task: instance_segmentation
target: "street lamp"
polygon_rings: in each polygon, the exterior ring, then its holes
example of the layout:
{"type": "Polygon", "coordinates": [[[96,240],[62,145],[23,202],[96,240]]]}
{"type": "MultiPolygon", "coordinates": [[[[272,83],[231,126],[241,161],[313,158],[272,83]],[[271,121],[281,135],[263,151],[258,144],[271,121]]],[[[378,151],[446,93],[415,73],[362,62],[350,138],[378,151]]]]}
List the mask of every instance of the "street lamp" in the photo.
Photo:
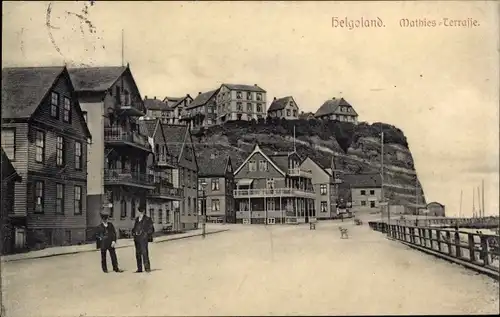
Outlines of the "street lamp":
{"type": "Polygon", "coordinates": [[[204,182],[205,183],[201,183],[202,191],[201,190],[202,196],[202,202],[201,206],[202,226],[202,237],[205,238],[206,234],[206,191],[205,189],[207,184],[204,182]]]}

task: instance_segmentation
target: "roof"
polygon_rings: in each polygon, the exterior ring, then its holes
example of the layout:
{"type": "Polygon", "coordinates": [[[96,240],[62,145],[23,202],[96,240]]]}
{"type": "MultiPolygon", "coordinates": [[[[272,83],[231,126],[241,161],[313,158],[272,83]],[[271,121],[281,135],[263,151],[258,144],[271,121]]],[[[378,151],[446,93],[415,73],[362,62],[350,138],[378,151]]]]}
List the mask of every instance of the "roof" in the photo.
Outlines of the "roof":
{"type": "Polygon", "coordinates": [[[176,100],[172,99],[167,100],[167,104],[173,109],[180,105],[182,103],[188,98],[192,98],[189,94],[176,100]]]}
{"type": "Polygon", "coordinates": [[[147,135],[150,137],[154,137],[154,135],[158,127],[159,123],[159,119],[145,119],[143,120],[139,120],[139,125],[145,127],[143,128],[147,131],[147,135]]]}
{"type": "Polygon", "coordinates": [[[444,208],[444,205],[438,202],[431,202],[426,205],[428,207],[430,205],[436,205],[442,208],[444,208]]]}
{"type": "Polygon", "coordinates": [[[334,98],[324,102],[322,106],[318,109],[315,115],[315,117],[317,117],[331,114],[335,112],[339,106],[348,106],[352,108],[353,110],[352,114],[357,116],[357,113],[355,112],[353,107],[343,98],[338,99],[334,98]]]}
{"type": "Polygon", "coordinates": [[[22,180],[13,166],[10,160],[4,151],[2,147],[0,147],[1,170],[1,172],[2,182],[11,178],[9,177],[13,177],[13,180],[18,181],[22,180]]]}
{"type": "Polygon", "coordinates": [[[66,68],[63,65],[58,67],[38,67],[16,68],[2,68],[2,101],[1,110],[2,118],[30,118],[55,83],[57,79],[66,68]]]}
{"type": "Polygon", "coordinates": [[[227,84],[225,83],[221,85],[224,86],[226,86],[228,89],[233,90],[251,91],[256,92],[263,92],[265,93],[266,91],[257,85],[252,85],[234,84],[227,84]]]}
{"type": "Polygon", "coordinates": [[[145,98],[144,100],[144,104],[147,110],[169,110],[170,108],[167,102],[162,101],[158,99],[151,99],[145,98]]]}
{"type": "Polygon", "coordinates": [[[97,67],[77,68],[69,69],[70,76],[76,91],[87,91],[100,92],[105,91],[112,87],[113,85],[118,79],[125,71],[129,67],[122,66],[117,67],[97,67]]]}
{"type": "Polygon", "coordinates": [[[272,158],[268,156],[268,154],[260,148],[258,144],[255,144],[253,149],[252,151],[234,172],[235,176],[237,174],[255,153],[261,153],[271,164],[275,168],[284,176],[288,170],[288,163],[285,170],[284,168],[283,170],[282,161],[278,163],[280,163],[280,165],[278,165],[276,161],[276,157],[282,155],[286,155],[284,154],[275,154],[272,158]]]}
{"type": "Polygon", "coordinates": [[[293,101],[293,99],[291,96],[287,96],[282,98],[273,100],[268,110],[268,112],[271,111],[275,111],[280,110],[285,108],[289,101],[293,101]]]}
{"type": "Polygon", "coordinates": [[[382,186],[382,182],[380,174],[376,173],[378,174],[347,174],[343,175],[344,182],[350,185],[351,188],[378,188],[382,186]]]}
{"type": "Polygon", "coordinates": [[[182,125],[161,124],[165,138],[167,143],[167,147],[171,155],[175,156],[179,160],[183,145],[185,141],[188,126],[182,125]]]}
{"type": "Polygon", "coordinates": [[[230,164],[230,156],[224,157],[218,157],[212,158],[207,155],[197,157],[197,161],[199,170],[199,177],[220,176],[226,176],[226,169],[229,162],[230,164]]]}
{"type": "Polygon", "coordinates": [[[215,89],[217,90],[213,90],[203,93],[199,94],[190,104],[186,109],[190,109],[198,107],[206,104],[219,90],[220,89],[215,89]]]}

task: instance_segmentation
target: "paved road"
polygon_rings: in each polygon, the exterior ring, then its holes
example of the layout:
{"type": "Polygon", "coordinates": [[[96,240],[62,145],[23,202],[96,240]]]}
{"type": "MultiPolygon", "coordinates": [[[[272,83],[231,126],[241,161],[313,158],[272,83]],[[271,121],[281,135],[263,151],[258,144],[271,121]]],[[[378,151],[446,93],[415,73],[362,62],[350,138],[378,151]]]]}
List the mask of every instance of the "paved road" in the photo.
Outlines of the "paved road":
{"type": "Polygon", "coordinates": [[[314,232],[306,226],[257,226],[228,225],[232,231],[208,236],[205,240],[200,237],[151,245],[153,273],[134,274],[134,248],[119,249],[118,254],[121,266],[127,272],[103,274],[100,270],[99,253],[88,253],[6,263],[2,264],[4,304],[9,317],[48,316],[142,316],[175,315],[334,315],[357,314],[446,314],[499,313],[499,286],[493,279],[473,273],[469,270],[408,248],[397,242],[386,240],[382,234],[370,230],[367,225],[354,227],[352,221],[342,224],[350,229],[350,240],[340,240],[337,222],[321,222],[314,232]]]}

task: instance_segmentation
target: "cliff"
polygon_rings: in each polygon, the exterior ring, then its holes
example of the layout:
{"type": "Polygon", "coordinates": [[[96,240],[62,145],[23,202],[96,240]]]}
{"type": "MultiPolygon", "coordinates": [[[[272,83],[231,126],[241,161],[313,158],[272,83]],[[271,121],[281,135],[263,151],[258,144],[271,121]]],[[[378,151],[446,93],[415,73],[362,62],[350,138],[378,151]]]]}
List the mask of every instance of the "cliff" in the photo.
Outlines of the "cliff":
{"type": "Polygon", "coordinates": [[[417,183],[419,190],[419,204],[425,204],[425,197],[414,167],[414,162],[406,138],[401,130],[391,125],[380,123],[369,124],[363,123],[356,125],[351,123],[334,121],[324,122],[313,119],[307,120],[295,120],[291,121],[275,119],[248,122],[247,121],[229,122],[221,126],[216,126],[193,133],[193,139],[197,152],[196,156],[208,156],[213,153],[219,155],[230,155],[234,168],[238,167],[251,151],[256,142],[267,149],[280,152],[292,151],[294,146],[293,130],[295,126],[295,144],[297,152],[303,157],[307,155],[326,168],[330,167],[333,159],[336,169],[340,171],[340,178],[342,173],[371,173],[380,171],[381,163],[381,143],[380,132],[384,130],[384,181],[385,197],[396,203],[415,203],[417,183]]]}

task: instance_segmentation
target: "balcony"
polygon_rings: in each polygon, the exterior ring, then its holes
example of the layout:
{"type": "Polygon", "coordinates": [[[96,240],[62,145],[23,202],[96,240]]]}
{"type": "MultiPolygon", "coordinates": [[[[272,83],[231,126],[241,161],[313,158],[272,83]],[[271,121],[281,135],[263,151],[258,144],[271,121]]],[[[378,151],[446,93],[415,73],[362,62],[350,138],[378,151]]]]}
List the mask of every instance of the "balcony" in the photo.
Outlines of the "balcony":
{"type": "Polygon", "coordinates": [[[141,117],[146,115],[146,110],[144,105],[142,101],[132,101],[130,97],[130,95],[121,95],[119,100],[115,100],[115,107],[120,111],[122,115],[133,116],[141,117]]]}
{"type": "Polygon", "coordinates": [[[144,172],[132,171],[125,170],[119,169],[104,169],[104,184],[109,186],[112,185],[120,185],[138,187],[150,189],[154,189],[154,180],[153,175],[149,175],[144,172]]]}
{"type": "Polygon", "coordinates": [[[311,198],[315,197],[314,191],[310,190],[291,188],[276,188],[274,189],[239,189],[233,191],[234,198],[251,198],[274,197],[294,197],[311,198]]]}
{"type": "Polygon", "coordinates": [[[299,177],[312,178],[312,173],[309,171],[302,170],[299,168],[293,168],[289,169],[289,175],[293,177],[299,177]]]}
{"type": "Polygon", "coordinates": [[[128,131],[121,127],[104,127],[104,137],[105,143],[109,145],[120,146],[128,146],[140,149],[146,151],[151,152],[151,146],[146,136],[142,135],[137,132],[128,131]]]}
{"type": "Polygon", "coordinates": [[[148,192],[148,197],[153,198],[171,200],[182,200],[183,196],[183,190],[180,188],[174,188],[172,183],[164,182],[162,183],[156,183],[154,189],[150,190],[149,194],[148,192]]]}
{"type": "Polygon", "coordinates": [[[168,155],[156,155],[155,160],[157,168],[158,167],[165,168],[169,168],[171,169],[176,168],[177,164],[177,160],[175,157],[168,155]]]}

